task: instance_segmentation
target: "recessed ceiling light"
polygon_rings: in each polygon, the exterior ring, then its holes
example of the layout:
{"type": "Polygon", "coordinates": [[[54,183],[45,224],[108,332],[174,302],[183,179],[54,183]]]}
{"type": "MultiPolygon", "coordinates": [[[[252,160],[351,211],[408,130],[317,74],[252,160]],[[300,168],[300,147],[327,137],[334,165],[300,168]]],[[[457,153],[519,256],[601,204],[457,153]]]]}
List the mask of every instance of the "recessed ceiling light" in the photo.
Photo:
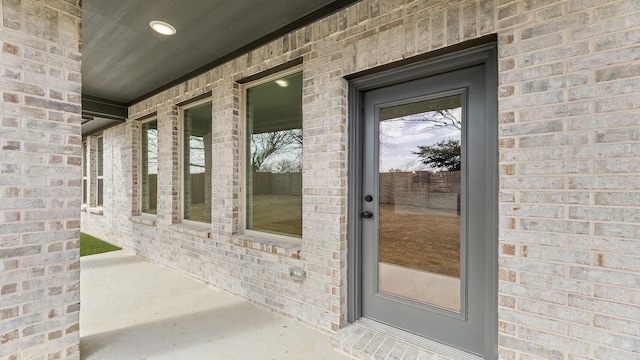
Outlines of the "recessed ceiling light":
{"type": "Polygon", "coordinates": [[[161,21],[151,21],[149,24],[152,29],[159,33],[163,35],[173,35],[176,33],[176,29],[171,25],[165,22],[161,21]]]}
{"type": "Polygon", "coordinates": [[[287,80],[283,79],[279,79],[275,81],[276,84],[281,87],[286,87],[290,84],[289,83],[287,80]]]}

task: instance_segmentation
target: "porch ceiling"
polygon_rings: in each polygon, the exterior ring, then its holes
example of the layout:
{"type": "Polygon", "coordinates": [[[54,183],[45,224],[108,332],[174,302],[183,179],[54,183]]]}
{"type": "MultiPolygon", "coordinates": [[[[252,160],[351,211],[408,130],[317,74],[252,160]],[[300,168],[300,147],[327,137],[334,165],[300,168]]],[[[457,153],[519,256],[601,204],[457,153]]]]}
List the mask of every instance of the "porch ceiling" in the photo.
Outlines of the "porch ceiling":
{"type": "Polygon", "coordinates": [[[106,1],[91,0],[83,2],[83,55],[82,78],[83,112],[83,135],[87,132],[92,119],[124,120],[120,111],[105,117],[98,115],[92,106],[97,102],[121,109],[166,88],[186,80],[200,73],[313,21],[341,9],[358,0],[308,0],[302,1],[280,0],[113,0],[106,1]],[[176,35],[167,37],[154,32],[149,26],[151,20],[161,20],[172,24],[177,30],[176,35]]]}

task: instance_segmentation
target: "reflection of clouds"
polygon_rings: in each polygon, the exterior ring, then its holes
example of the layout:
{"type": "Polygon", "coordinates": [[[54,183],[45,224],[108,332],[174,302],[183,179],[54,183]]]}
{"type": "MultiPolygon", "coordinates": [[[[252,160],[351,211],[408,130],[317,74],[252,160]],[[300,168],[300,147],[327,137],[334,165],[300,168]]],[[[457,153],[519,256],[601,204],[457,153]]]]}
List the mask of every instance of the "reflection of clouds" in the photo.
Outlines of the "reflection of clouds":
{"type": "MultiPolygon", "coordinates": [[[[418,156],[412,152],[418,151],[418,145],[433,145],[442,140],[447,139],[461,139],[461,131],[453,126],[436,126],[428,121],[421,121],[420,119],[428,118],[428,113],[407,116],[400,118],[385,120],[379,123],[380,144],[379,172],[387,172],[391,170],[412,171],[422,170],[426,167],[420,162],[418,156]]],[[[459,109],[454,109],[455,114],[459,119],[460,113],[459,109]]]]}
{"type": "Polygon", "coordinates": [[[154,120],[143,125],[143,130],[146,135],[145,139],[142,140],[146,142],[146,147],[147,151],[146,155],[147,167],[147,174],[157,174],[158,148],[158,132],[156,128],[150,128],[147,126],[157,126],[157,121],[154,120]]]}
{"type": "MultiPolygon", "coordinates": [[[[426,141],[438,135],[433,132],[427,132],[430,126],[426,124],[406,121],[402,119],[393,119],[391,120],[386,120],[380,124],[380,141],[381,147],[392,147],[400,144],[418,141],[426,141]]],[[[439,127],[432,130],[441,130],[439,127]]]]}
{"type": "Polygon", "coordinates": [[[189,142],[190,147],[189,151],[190,167],[190,174],[205,173],[205,157],[204,138],[190,135],[189,142]]]}
{"type": "Polygon", "coordinates": [[[295,164],[299,167],[301,167],[302,157],[302,148],[297,144],[291,144],[284,147],[279,151],[270,155],[262,164],[261,170],[270,169],[282,162],[287,161],[295,164]]]}
{"type": "Polygon", "coordinates": [[[398,155],[390,154],[380,158],[380,172],[399,171],[416,171],[423,170],[427,167],[413,154],[409,155],[398,155]]]}
{"type": "Polygon", "coordinates": [[[285,172],[300,171],[302,164],[302,129],[279,130],[278,131],[254,134],[251,135],[251,163],[258,171],[269,172],[285,172]]]}

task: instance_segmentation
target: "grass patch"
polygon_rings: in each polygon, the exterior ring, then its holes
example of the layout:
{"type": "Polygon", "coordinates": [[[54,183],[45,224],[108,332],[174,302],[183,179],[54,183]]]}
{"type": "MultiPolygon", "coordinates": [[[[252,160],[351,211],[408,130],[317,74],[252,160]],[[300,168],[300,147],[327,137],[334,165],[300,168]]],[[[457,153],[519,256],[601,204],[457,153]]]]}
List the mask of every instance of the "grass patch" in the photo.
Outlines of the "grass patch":
{"type": "Polygon", "coordinates": [[[84,233],[80,233],[80,256],[85,256],[120,250],[121,248],[110,244],[103,241],[90,235],[84,233]]]}

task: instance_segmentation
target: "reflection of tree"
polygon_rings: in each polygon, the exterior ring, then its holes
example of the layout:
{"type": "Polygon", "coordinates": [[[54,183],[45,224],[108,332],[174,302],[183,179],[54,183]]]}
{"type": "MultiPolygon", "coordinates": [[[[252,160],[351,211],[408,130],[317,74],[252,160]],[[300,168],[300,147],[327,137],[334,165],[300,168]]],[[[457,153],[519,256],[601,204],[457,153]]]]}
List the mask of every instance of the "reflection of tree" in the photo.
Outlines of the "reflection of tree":
{"type": "Polygon", "coordinates": [[[144,144],[146,147],[145,160],[148,165],[148,173],[153,174],[157,174],[158,152],[158,130],[155,128],[145,128],[146,143],[144,144]]]}
{"type": "MultiPolygon", "coordinates": [[[[407,133],[426,132],[431,130],[448,128],[454,131],[461,131],[462,127],[462,122],[460,114],[461,107],[460,108],[444,109],[425,112],[384,120],[383,123],[400,123],[399,127],[403,130],[403,133],[407,133]]],[[[380,132],[379,136],[381,144],[394,143],[395,136],[384,131],[384,127],[380,126],[380,132]]]]}
{"type": "Polygon", "coordinates": [[[458,171],[461,167],[461,149],[460,140],[456,139],[446,139],[438,142],[434,145],[428,146],[418,146],[419,151],[412,153],[417,155],[425,165],[431,166],[432,168],[447,171],[458,171]]]}
{"type": "Polygon", "coordinates": [[[419,116],[411,116],[400,118],[407,123],[414,123],[416,122],[429,125],[424,129],[426,130],[441,127],[453,127],[459,130],[462,130],[462,123],[460,117],[455,114],[453,109],[444,109],[417,114],[419,116]]]}
{"type": "Polygon", "coordinates": [[[423,162],[418,159],[413,159],[402,164],[398,164],[396,167],[392,167],[387,170],[387,172],[408,172],[412,171],[423,170],[422,167],[422,163],[423,162]]]}
{"type": "Polygon", "coordinates": [[[260,170],[273,173],[292,173],[301,171],[301,163],[296,159],[281,159],[273,164],[267,165],[263,165],[260,170]]]}
{"type": "MultiPolygon", "coordinates": [[[[456,171],[460,170],[461,164],[461,158],[460,139],[442,139],[433,145],[418,145],[418,151],[413,153],[417,155],[423,164],[435,169],[446,171],[456,171]]],[[[457,129],[458,131],[462,131],[462,122],[458,109],[442,109],[419,114],[419,116],[410,119],[409,122],[419,122],[428,124],[425,130],[448,127],[457,129]]]]}
{"type": "Polygon", "coordinates": [[[189,139],[190,149],[190,165],[191,173],[200,173],[205,171],[205,152],[204,141],[203,137],[200,137],[191,135],[189,139]]]}
{"type": "Polygon", "coordinates": [[[302,146],[302,131],[298,129],[270,132],[254,134],[251,137],[251,165],[254,171],[289,172],[300,168],[300,150],[302,146]],[[284,153],[286,150],[296,155],[296,160],[283,158],[276,160],[271,164],[264,163],[270,156],[284,153]]]}

